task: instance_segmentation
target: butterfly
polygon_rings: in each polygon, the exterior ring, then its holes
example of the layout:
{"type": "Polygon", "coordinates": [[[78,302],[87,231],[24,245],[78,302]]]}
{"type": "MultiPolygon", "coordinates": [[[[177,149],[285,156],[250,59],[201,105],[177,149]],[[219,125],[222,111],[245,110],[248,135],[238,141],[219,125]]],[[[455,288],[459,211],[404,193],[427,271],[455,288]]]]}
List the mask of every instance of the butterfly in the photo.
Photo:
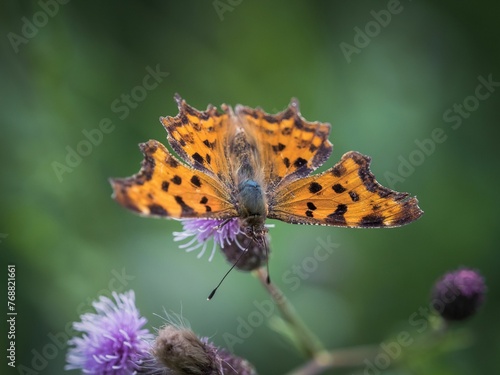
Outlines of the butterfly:
{"type": "Polygon", "coordinates": [[[345,153],[337,164],[322,173],[310,174],[327,161],[334,147],[329,140],[330,127],[329,123],[309,122],[300,115],[298,100],[293,99],[285,110],[273,116],[260,109],[238,105],[234,108],[222,104],[222,113],[210,104],[205,112],[197,110],[189,105],[180,96],[176,95],[179,112],[175,117],[161,117],[160,121],[168,133],[167,140],[177,157],[158,141],[152,140],[139,145],[144,157],[141,170],[134,176],[122,179],[110,179],[115,199],[126,208],[146,216],[180,219],[215,219],[223,221],[237,218],[244,234],[249,238],[257,240],[266,237],[265,219],[275,219],[294,224],[309,224],[342,227],[378,228],[396,227],[413,222],[423,214],[416,198],[387,188],[378,183],[370,170],[370,157],[354,151],[345,153]]]}

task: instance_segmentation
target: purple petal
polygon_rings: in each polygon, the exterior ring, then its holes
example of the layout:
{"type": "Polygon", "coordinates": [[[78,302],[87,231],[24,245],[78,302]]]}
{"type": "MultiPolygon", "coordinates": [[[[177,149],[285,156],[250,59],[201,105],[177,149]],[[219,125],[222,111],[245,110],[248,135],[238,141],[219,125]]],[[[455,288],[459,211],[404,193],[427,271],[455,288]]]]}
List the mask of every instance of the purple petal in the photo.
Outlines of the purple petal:
{"type": "Polygon", "coordinates": [[[212,259],[215,251],[215,245],[217,244],[223,248],[225,244],[234,241],[238,233],[240,233],[240,224],[238,218],[234,218],[228,221],[224,220],[204,219],[192,219],[182,220],[183,230],[182,232],[174,232],[174,241],[188,241],[178,247],[184,248],[189,252],[201,248],[199,255],[199,258],[204,254],[207,248],[207,241],[212,239],[214,243],[209,261],[212,259]]]}
{"type": "Polygon", "coordinates": [[[82,337],[74,337],[68,342],[71,347],[68,352],[66,369],[81,369],[83,373],[94,374],[111,374],[122,375],[134,373],[142,359],[147,356],[153,336],[148,330],[143,328],[147,320],[140,316],[139,312],[135,305],[135,296],[133,290],[123,294],[113,293],[114,301],[106,297],[102,296],[92,304],[97,313],[88,313],[81,315],[81,321],[73,324],[74,329],[83,333],[82,337]]]}

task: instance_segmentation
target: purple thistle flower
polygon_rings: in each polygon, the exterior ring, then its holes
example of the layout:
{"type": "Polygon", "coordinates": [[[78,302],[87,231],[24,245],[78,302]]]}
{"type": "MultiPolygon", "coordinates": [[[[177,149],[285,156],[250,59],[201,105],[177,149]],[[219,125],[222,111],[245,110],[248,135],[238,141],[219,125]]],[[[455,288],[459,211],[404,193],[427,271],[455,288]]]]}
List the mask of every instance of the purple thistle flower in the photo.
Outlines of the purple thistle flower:
{"type": "Polygon", "coordinates": [[[239,218],[233,218],[226,222],[225,220],[207,219],[191,219],[181,220],[183,225],[183,232],[174,232],[174,241],[182,241],[192,237],[191,240],[179,246],[179,248],[184,249],[189,252],[202,248],[198,255],[200,259],[204,254],[211,239],[213,240],[213,244],[209,261],[213,259],[217,243],[222,249],[227,244],[233,243],[240,230],[239,218]]]}
{"type": "Polygon", "coordinates": [[[432,292],[432,303],[434,307],[443,318],[447,320],[463,320],[473,315],[483,302],[486,289],[483,277],[477,271],[465,268],[463,268],[446,274],[437,281],[432,292]]]}
{"type": "Polygon", "coordinates": [[[97,313],[86,313],[81,316],[81,322],[73,322],[73,328],[83,333],[83,337],[74,337],[68,342],[71,347],[68,352],[66,370],[79,369],[86,374],[106,374],[123,375],[135,373],[143,358],[147,357],[154,336],[146,329],[142,328],[147,321],[144,317],[141,317],[135,305],[135,296],[133,290],[122,294],[112,293],[114,301],[106,297],[102,296],[92,304],[97,313]]]}

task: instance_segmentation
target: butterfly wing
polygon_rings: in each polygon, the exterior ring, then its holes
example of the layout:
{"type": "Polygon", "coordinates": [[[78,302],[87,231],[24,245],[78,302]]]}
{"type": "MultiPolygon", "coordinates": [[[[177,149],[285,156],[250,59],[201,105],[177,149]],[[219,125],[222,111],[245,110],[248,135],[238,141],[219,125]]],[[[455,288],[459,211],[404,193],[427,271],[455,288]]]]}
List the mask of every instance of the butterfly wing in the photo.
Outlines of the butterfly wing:
{"type": "Polygon", "coordinates": [[[161,117],[160,120],[168,133],[168,139],[169,143],[178,155],[187,163],[194,168],[214,177],[225,183],[226,186],[230,187],[232,183],[229,170],[228,159],[225,155],[228,142],[228,138],[233,132],[234,124],[230,120],[227,113],[218,113],[215,107],[209,105],[206,111],[199,111],[187,104],[180,96],[176,94],[175,99],[178,103],[179,113],[176,117],[161,117]]]}
{"type": "Polygon", "coordinates": [[[293,99],[286,110],[275,115],[270,115],[259,109],[255,109],[239,105],[235,110],[237,116],[248,134],[254,137],[257,146],[264,175],[264,180],[267,184],[266,191],[273,191],[279,185],[308,175],[326,161],[332,152],[333,146],[328,140],[330,125],[326,123],[308,122],[301,117],[297,100],[293,99]]]}
{"type": "Polygon", "coordinates": [[[404,193],[393,191],[379,184],[369,169],[370,158],[356,152],[347,152],[334,167],[322,173],[297,180],[282,186],[269,198],[269,217],[296,224],[313,224],[350,227],[393,227],[407,224],[419,218],[423,213],[418,206],[418,202],[416,198],[404,193]]]}
{"type": "Polygon", "coordinates": [[[119,203],[127,208],[144,215],[151,216],[174,218],[214,218],[223,219],[237,216],[234,206],[228,193],[220,181],[202,172],[180,162],[159,142],[152,140],[139,145],[144,155],[141,171],[132,177],[121,179],[112,179],[111,183],[114,191],[114,197],[119,203]]]}

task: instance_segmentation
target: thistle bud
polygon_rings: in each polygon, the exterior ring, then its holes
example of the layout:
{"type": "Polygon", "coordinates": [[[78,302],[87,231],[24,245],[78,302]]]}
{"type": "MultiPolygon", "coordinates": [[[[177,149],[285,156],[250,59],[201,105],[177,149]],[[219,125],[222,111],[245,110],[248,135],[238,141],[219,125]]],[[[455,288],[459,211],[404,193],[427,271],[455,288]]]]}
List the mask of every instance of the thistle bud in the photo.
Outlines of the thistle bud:
{"type": "Polygon", "coordinates": [[[198,338],[194,332],[187,328],[167,325],[158,331],[158,335],[152,349],[152,354],[156,362],[156,370],[150,372],[157,373],[183,375],[256,375],[254,368],[248,361],[232,354],[224,349],[219,349],[205,338],[198,338]]]}
{"type": "Polygon", "coordinates": [[[432,292],[432,303],[434,307],[443,318],[450,321],[466,319],[474,314],[483,302],[486,289],[483,277],[477,271],[464,268],[446,274],[437,281],[432,292]]]}
{"type": "Polygon", "coordinates": [[[234,240],[230,241],[223,246],[221,250],[227,261],[232,264],[235,264],[235,268],[244,271],[252,271],[266,264],[270,250],[269,243],[266,233],[256,239],[252,239],[242,232],[239,232],[236,236],[234,240]]]}

